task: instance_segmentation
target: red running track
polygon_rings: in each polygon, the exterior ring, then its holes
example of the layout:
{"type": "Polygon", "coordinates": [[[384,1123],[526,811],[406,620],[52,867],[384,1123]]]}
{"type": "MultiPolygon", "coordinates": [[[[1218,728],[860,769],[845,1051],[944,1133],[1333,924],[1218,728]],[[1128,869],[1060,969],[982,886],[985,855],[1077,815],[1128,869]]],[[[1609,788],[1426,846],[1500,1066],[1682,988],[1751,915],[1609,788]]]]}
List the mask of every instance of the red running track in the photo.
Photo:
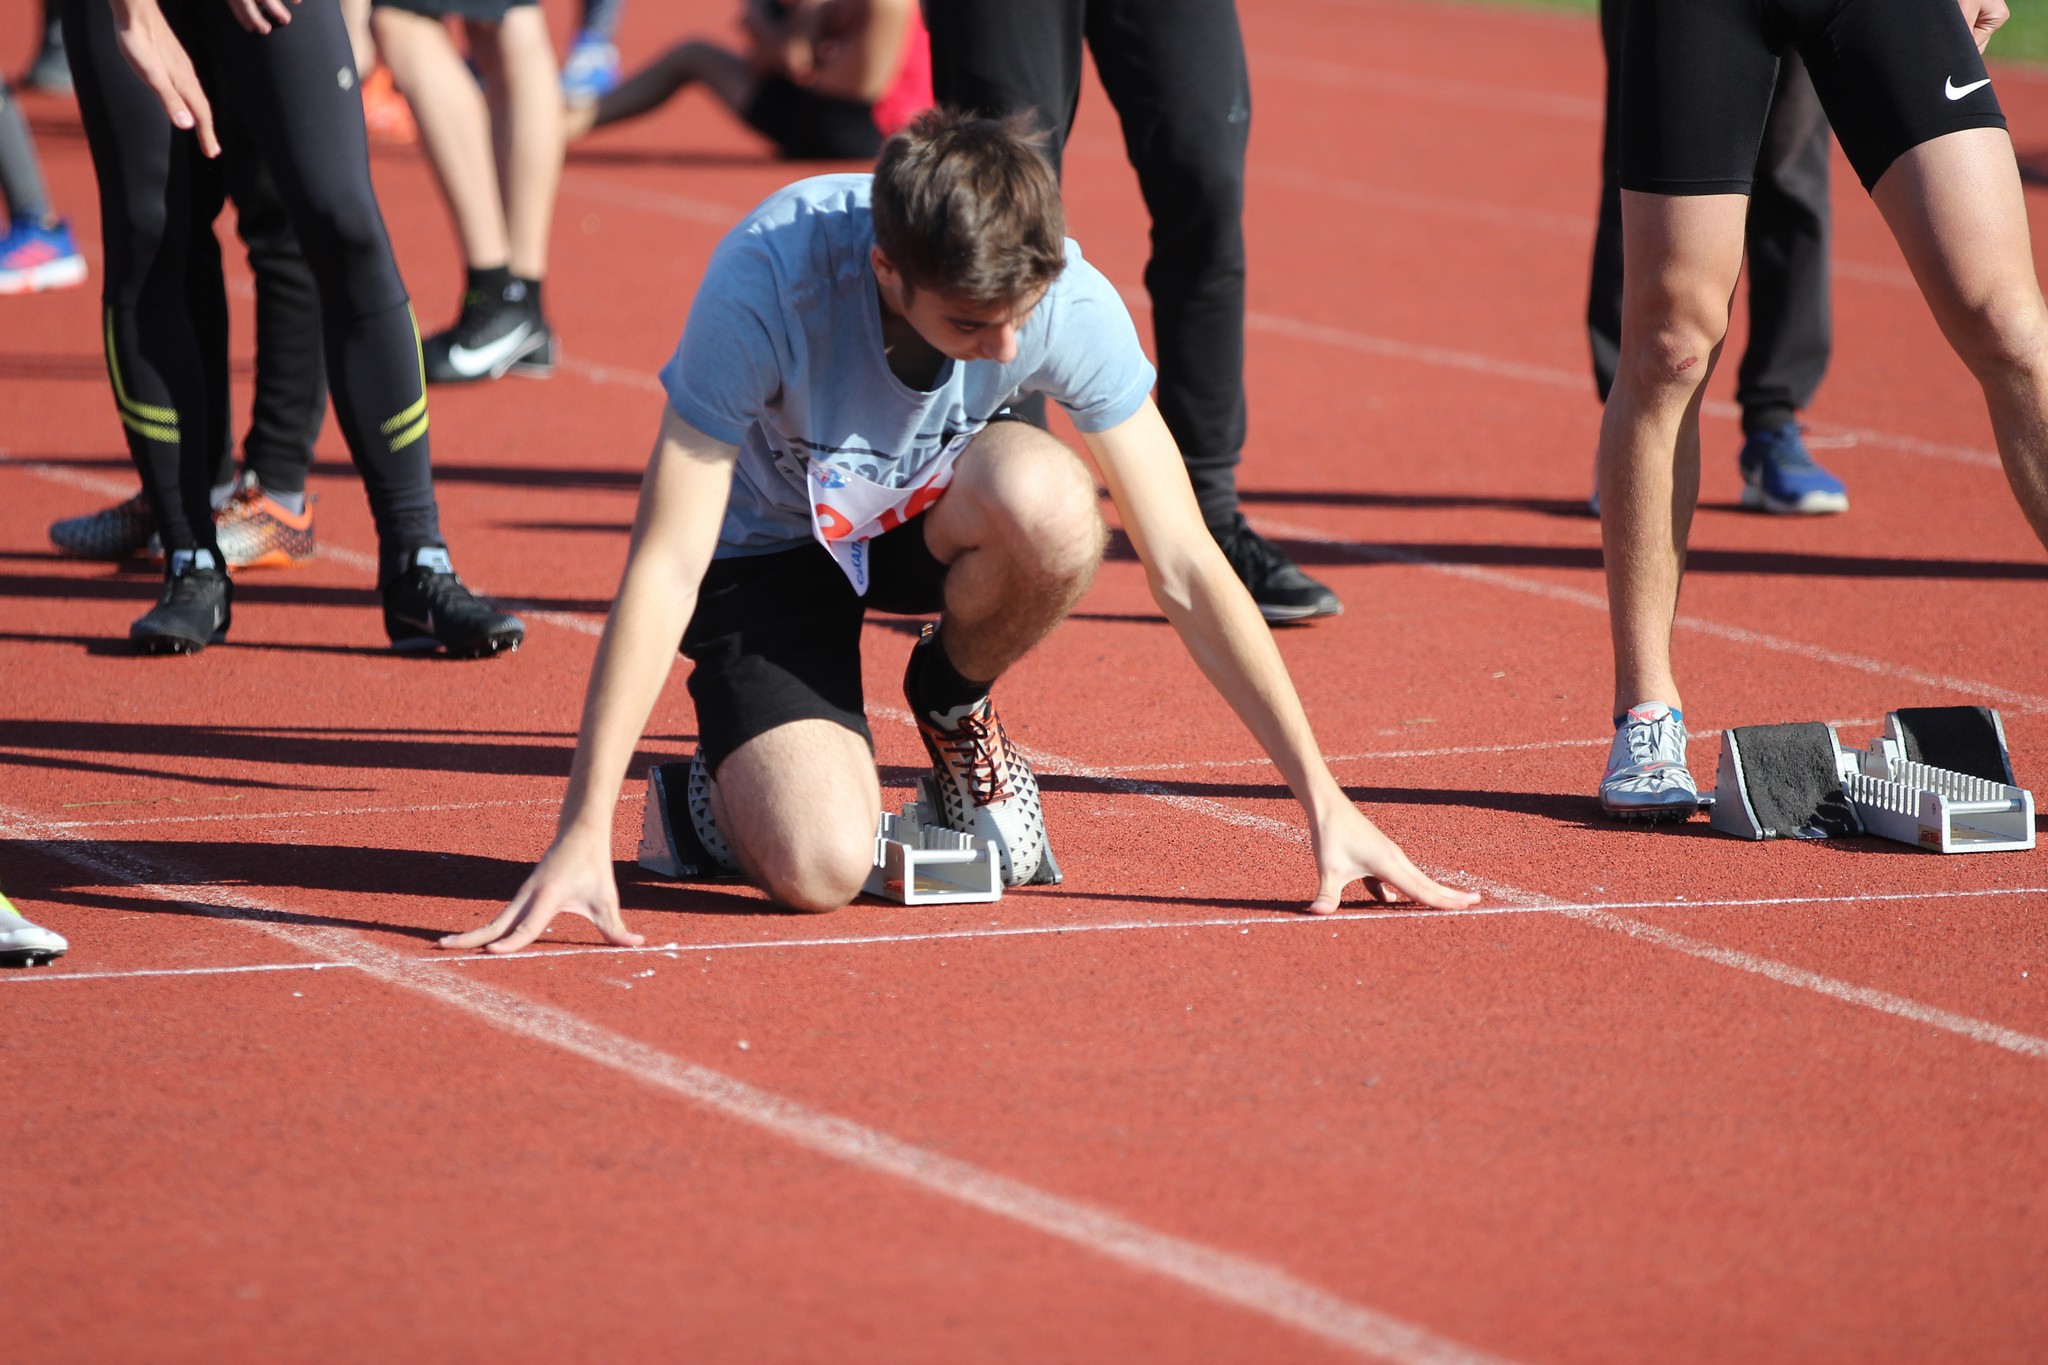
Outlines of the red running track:
{"type": "MultiPolygon", "coordinates": [[[[0,1250],[11,1360],[778,1360],[2031,1361],[2048,1355],[2042,1200],[2048,1081],[2044,854],[1944,859],[1873,841],[1745,846],[1703,829],[1616,829],[1591,814],[1608,687],[1596,527],[1582,515],[1597,420],[1578,326],[1595,188],[1598,43],[1586,20],[1389,0],[1268,0],[1244,8],[1258,102],[1253,177],[1250,511],[1345,596],[1344,617],[1280,639],[1341,778],[1418,860],[1489,890],[1466,915],[1355,906],[1333,921],[1297,915],[1313,888],[1297,809],[1177,648],[1127,556],[1003,687],[1009,724],[1038,757],[1068,883],[951,911],[862,904],[822,920],[773,916],[753,893],[624,880],[629,915],[659,948],[613,953],[573,926],[517,959],[449,958],[429,940],[492,913],[547,841],[585,677],[660,401],[654,385],[709,247],[735,216],[791,174],[698,98],[577,149],[563,186],[550,300],[570,358],[556,378],[433,397],[445,517],[466,575],[529,611],[528,647],[482,666],[409,662],[381,653],[363,502],[331,432],[316,473],[323,557],[308,570],[243,576],[233,642],[186,661],[129,658],[122,635],[151,593],[149,576],[52,558],[43,527],[132,487],[100,369],[92,290],[0,302],[0,599],[7,890],[74,945],[59,967],[2,976],[0,1250]]],[[[1739,513],[1724,376],[1679,638],[1703,777],[1721,725],[1821,717],[1859,743],[1892,706],[1994,700],[2023,778],[2048,774],[2048,567],[2004,489],[1974,386],[1936,337],[1874,213],[1839,167],[1838,358],[1812,418],[1855,499],[1850,516],[1799,525],[1739,513]]],[[[1105,105],[1090,91],[1069,162],[1073,230],[1113,279],[1136,290],[1145,223],[1105,105]]],[[[445,324],[458,292],[453,240],[418,156],[380,152],[379,185],[424,324],[445,324]]],[[[95,238],[89,167],[68,105],[29,102],[59,202],[95,238]]],[[[2048,82],[1997,68],[2023,156],[2048,150],[2048,82]]],[[[726,17],[710,3],[631,11],[633,53],[726,17]]],[[[672,686],[641,760],[677,758],[694,742],[687,697],[672,686]]],[[[885,779],[906,788],[919,753],[899,715],[878,712],[885,779]]],[[[908,638],[874,630],[869,663],[885,701],[908,638]]],[[[622,860],[640,816],[635,789],[619,808],[622,860]]]]}

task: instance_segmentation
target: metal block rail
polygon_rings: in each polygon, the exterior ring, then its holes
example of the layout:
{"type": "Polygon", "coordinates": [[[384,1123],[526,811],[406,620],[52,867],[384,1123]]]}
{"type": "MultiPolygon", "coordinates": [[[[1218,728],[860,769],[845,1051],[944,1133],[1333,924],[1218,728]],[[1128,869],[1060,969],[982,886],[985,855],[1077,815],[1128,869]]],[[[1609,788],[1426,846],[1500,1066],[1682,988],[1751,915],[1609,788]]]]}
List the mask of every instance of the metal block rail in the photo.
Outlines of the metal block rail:
{"type": "Polygon", "coordinates": [[[881,814],[875,840],[875,865],[863,888],[865,893],[911,905],[979,903],[998,901],[1002,891],[1000,861],[993,842],[957,832],[929,821],[930,812],[919,800],[905,803],[901,815],[881,814]]]}

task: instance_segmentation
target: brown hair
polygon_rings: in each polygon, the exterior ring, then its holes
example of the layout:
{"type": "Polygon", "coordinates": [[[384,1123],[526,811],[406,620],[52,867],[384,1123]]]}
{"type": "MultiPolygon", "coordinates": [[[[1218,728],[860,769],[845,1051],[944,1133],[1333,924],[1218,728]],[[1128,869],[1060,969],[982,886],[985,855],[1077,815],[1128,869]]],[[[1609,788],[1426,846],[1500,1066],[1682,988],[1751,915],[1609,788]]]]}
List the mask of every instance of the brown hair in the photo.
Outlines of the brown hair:
{"type": "Polygon", "coordinates": [[[1037,145],[1043,140],[1024,114],[996,120],[943,107],[924,111],[884,146],[873,180],[872,213],[876,241],[911,289],[925,288],[972,304],[1000,304],[1027,298],[1054,282],[1064,266],[1064,218],[1056,177],[1037,145]]]}

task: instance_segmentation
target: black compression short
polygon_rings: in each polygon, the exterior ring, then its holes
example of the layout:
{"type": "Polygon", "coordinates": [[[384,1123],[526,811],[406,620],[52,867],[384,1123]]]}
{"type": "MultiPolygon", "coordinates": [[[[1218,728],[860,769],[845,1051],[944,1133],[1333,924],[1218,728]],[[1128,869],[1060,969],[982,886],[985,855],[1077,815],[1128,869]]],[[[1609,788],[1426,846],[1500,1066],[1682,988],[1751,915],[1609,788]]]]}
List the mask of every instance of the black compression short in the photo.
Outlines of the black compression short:
{"type": "Polygon", "coordinates": [[[946,568],[931,554],[924,537],[923,515],[870,541],[870,586],[866,598],[859,597],[829,552],[815,542],[782,552],[713,560],[700,587],[697,605],[682,642],[682,652],[695,663],[688,685],[697,710],[700,754],[712,774],[735,749],[766,731],[797,720],[825,718],[873,742],[864,714],[860,636],[867,609],[902,615],[936,615],[942,608],[946,568]]]}
{"type": "Polygon", "coordinates": [[[793,160],[871,160],[878,156],[884,140],[873,119],[871,103],[828,97],[804,88],[777,74],[761,78],[740,112],[744,122],[776,143],[781,157],[793,160]]]}
{"type": "Polygon", "coordinates": [[[1963,129],[2006,126],[1981,57],[1955,0],[1630,0],[1621,57],[1621,185],[1628,190],[1668,195],[1749,193],[1781,52],[1794,47],[1803,57],[1828,118],[1866,190],[1906,151],[1940,136],[1963,129]]]}

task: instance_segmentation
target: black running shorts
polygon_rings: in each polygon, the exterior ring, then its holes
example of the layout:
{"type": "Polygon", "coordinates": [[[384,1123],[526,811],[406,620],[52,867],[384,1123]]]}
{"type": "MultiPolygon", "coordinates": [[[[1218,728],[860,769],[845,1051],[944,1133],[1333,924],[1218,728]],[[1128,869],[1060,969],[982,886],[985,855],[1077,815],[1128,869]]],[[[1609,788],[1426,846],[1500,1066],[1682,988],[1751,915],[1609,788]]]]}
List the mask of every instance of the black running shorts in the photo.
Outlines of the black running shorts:
{"type": "Polygon", "coordinates": [[[883,140],[868,102],[828,97],[804,88],[777,74],[760,79],[740,112],[744,122],[776,143],[781,157],[793,160],[846,160],[873,161],[879,154],[883,140]]]}
{"type": "Polygon", "coordinates": [[[816,542],[770,554],[714,560],[707,571],[680,649],[695,665],[687,683],[698,713],[699,751],[712,774],[735,749],[768,730],[802,719],[826,719],[860,735],[873,748],[873,738],[865,719],[860,638],[865,612],[870,609],[898,615],[936,615],[942,608],[946,567],[931,554],[924,537],[923,515],[870,541],[870,590],[863,600],[826,549],[816,542]]]}
{"type": "Polygon", "coordinates": [[[1670,196],[1750,192],[1780,56],[1789,46],[1801,54],[1836,135],[1867,190],[1901,154],[1927,141],[1962,129],[2006,126],[1984,64],[1955,0],[1631,0],[1626,17],[1621,62],[1621,187],[1670,196]]]}

